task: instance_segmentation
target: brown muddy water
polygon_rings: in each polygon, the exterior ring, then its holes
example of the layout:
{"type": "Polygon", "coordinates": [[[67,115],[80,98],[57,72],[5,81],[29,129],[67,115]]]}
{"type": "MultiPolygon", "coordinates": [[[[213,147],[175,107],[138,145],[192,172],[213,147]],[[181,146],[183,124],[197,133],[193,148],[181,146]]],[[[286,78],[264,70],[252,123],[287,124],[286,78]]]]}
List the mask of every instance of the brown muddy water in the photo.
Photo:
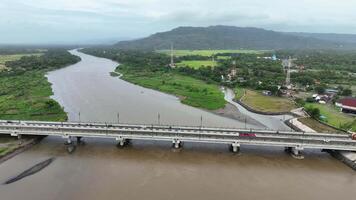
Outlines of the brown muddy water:
{"type": "MultiPolygon", "coordinates": [[[[284,153],[282,148],[241,147],[241,155],[230,154],[226,145],[203,145],[186,143],[181,151],[172,151],[170,143],[133,141],[131,145],[123,149],[118,149],[113,140],[99,139],[85,139],[86,144],[79,146],[74,154],[68,154],[65,150],[63,139],[56,137],[47,137],[39,144],[27,151],[16,156],[0,165],[0,182],[3,182],[42,161],[52,157],[56,158],[52,164],[35,174],[8,185],[0,185],[0,200],[42,200],[83,199],[87,200],[110,199],[140,200],[145,199],[160,199],[164,200],[193,199],[215,200],[220,199],[269,199],[273,200],[298,199],[354,199],[356,195],[356,174],[342,163],[331,158],[328,154],[317,151],[307,151],[304,160],[297,160],[284,153]]],[[[120,110],[123,121],[137,123],[155,123],[157,111],[161,113],[163,123],[196,125],[203,114],[206,125],[237,127],[245,125],[238,122],[180,104],[175,97],[132,85],[109,76],[108,72],[117,64],[105,59],[96,58],[73,51],[71,52],[82,57],[83,62],[49,74],[49,79],[54,85],[55,97],[70,113],[70,120],[77,120],[76,111],[81,112],[81,121],[116,121],[116,110],[120,110]],[[105,90],[101,86],[111,83],[105,90]],[[113,83],[118,84],[114,88],[113,83]]],[[[251,127],[266,128],[250,124],[251,127]]]]}

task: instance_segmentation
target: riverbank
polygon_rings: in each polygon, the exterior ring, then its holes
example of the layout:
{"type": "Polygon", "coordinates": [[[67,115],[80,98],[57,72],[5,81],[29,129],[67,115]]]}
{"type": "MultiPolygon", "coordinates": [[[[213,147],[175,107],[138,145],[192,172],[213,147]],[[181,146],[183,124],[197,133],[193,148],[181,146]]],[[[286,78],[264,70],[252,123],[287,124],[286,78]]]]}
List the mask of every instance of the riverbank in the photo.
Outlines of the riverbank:
{"type": "MultiPolygon", "coordinates": [[[[0,119],[7,120],[27,120],[50,121],[67,121],[67,115],[59,104],[59,103],[50,98],[54,94],[46,76],[47,72],[56,69],[62,68],[80,61],[80,58],[70,54],[70,53],[65,50],[56,50],[52,51],[49,51],[41,55],[20,58],[6,63],[8,71],[0,72],[0,119]]],[[[34,144],[37,138],[25,137],[19,140],[12,138],[0,138],[0,142],[1,146],[0,151],[0,157],[4,157],[27,147],[27,144],[34,144]]]]}
{"type": "Polygon", "coordinates": [[[320,115],[323,116],[323,120],[320,122],[325,124],[327,126],[335,127],[335,129],[341,129],[346,131],[349,130],[356,131],[356,117],[343,113],[338,108],[333,105],[325,104],[311,103],[307,103],[304,108],[318,108],[320,111],[320,115]]]}
{"type": "Polygon", "coordinates": [[[16,138],[9,136],[1,136],[0,139],[0,164],[21,153],[27,150],[33,146],[34,145],[38,144],[44,137],[32,137],[30,136],[22,138],[16,138]]]}
{"type": "Polygon", "coordinates": [[[121,79],[140,86],[156,90],[177,96],[183,104],[199,108],[210,110],[215,110],[219,109],[224,108],[226,103],[223,94],[217,85],[207,83],[203,81],[193,78],[186,76],[181,75],[174,72],[168,72],[156,71],[158,72],[140,70],[136,70],[129,67],[125,67],[124,65],[120,65],[115,71],[122,74],[121,79]]]}
{"type": "MultiPolygon", "coordinates": [[[[343,151],[330,150],[326,150],[331,156],[340,161],[344,163],[351,168],[356,171],[356,154],[355,152],[343,151]]],[[[293,118],[295,119],[288,120],[287,123],[290,127],[291,126],[294,130],[306,132],[310,133],[317,132],[317,130],[314,130],[315,127],[311,128],[308,123],[301,123],[304,121],[304,122],[307,120],[302,120],[297,118],[293,118]]],[[[321,128],[322,126],[326,126],[322,124],[321,124],[315,128],[317,128],[323,130],[328,127],[325,127],[321,128]]],[[[307,119],[309,118],[304,118],[307,119]]],[[[343,133],[346,134],[348,133],[343,133]]]]}

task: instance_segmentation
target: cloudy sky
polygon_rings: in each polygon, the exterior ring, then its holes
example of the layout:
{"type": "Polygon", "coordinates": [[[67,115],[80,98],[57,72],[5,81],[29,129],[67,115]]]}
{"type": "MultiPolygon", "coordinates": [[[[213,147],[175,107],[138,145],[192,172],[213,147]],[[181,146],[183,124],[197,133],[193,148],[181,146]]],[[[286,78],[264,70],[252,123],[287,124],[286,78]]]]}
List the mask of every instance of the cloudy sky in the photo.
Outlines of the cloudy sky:
{"type": "Polygon", "coordinates": [[[265,1],[259,0],[137,0],[0,0],[0,43],[94,43],[112,41],[123,39],[142,37],[156,32],[169,30],[178,26],[194,26],[227,25],[258,27],[275,30],[284,31],[311,32],[356,33],[356,0],[271,0],[265,1]]]}

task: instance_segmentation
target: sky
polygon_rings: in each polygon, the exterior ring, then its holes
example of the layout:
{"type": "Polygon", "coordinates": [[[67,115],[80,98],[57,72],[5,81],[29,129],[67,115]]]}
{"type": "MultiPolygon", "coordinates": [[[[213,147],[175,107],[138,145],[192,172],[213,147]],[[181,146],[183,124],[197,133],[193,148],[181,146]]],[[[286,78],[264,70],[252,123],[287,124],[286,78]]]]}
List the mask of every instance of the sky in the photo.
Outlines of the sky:
{"type": "Polygon", "coordinates": [[[144,37],[157,32],[167,31],[179,26],[195,26],[228,25],[244,27],[258,27],[276,31],[299,32],[340,33],[356,33],[356,0],[270,0],[266,1],[260,0],[137,0],[0,0],[0,44],[61,44],[106,43],[129,39],[144,37]]]}

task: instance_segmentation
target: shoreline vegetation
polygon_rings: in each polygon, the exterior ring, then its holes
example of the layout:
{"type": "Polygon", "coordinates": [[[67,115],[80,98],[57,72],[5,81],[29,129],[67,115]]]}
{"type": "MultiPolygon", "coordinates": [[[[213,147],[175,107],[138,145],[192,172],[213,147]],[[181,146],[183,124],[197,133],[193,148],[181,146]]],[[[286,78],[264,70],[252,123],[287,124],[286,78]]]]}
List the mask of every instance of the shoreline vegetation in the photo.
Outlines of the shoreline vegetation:
{"type": "MultiPolygon", "coordinates": [[[[4,62],[6,70],[0,72],[0,120],[28,120],[51,121],[67,121],[67,116],[60,104],[49,97],[53,94],[51,86],[47,79],[46,74],[48,72],[57,69],[62,68],[80,61],[80,58],[71,54],[65,49],[50,49],[40,54],[20,54],[23,56],[12,56],[12,58],[17,58],[4,62]]],[[[0,158],[17,151],[15,150],[25,147],[27,143],[32,144],[36,138],[26,137],[20,140],[12,137],[0,137],[0,158]]],[[[9,58],[9,55],[0,55],[0,58],[3,57],[9,58]]]]}
{"type": "MultiPolygon", "coordinates": [[[[172,69],[167,65],[171,62],[169,56],[161,53],[141,51],[124,51],[117,49],[110,49],[91,48],[80,50],[81,52],[99,57],[104,57],[121,63],[114,72],[122,74],[122,79],[131,83],[177,96],[183,104],[208,110],[217,110],[225,107],[226,103],[223,92],[221,91],[217,82],[205,80],[192,76],[186,74],[181,72],[177,69],[172,69]]],[[[112,76],[116,76],[119,74],[111,73],[112,76]]]]}
{"type": "Polygon", "coordinates": [[[177,96],[183,104],[199,108],[210,110],[215,110],[220,109],[225,107],[226,102],[223,94],[217,85],[211,84],[206,83],[203,81],[186,76],[181,75],[173,72],[168,73],[162,72],[149,72],[131,69],[125,65],[120,65],[115,71],[122,74],[121,79],[144,87],[156,90],[177,96]]]}
{"type": "Polygon", "coordinates": [[[322,115],[321,123],[316,120],[315,121],[321,124],[323,123],[328,124],[323,126],[330,126],[335,128],[336,129],[340,129],[346,131],[356,131],[356,119],[353,117],[344,113],[343,113],[339,110],[334,105],[330,105],[313,103],[308,103],[304,106],[306,109],[311,108],[315,108],[319,109],[320,113],[321,117],[322,115]]]}

